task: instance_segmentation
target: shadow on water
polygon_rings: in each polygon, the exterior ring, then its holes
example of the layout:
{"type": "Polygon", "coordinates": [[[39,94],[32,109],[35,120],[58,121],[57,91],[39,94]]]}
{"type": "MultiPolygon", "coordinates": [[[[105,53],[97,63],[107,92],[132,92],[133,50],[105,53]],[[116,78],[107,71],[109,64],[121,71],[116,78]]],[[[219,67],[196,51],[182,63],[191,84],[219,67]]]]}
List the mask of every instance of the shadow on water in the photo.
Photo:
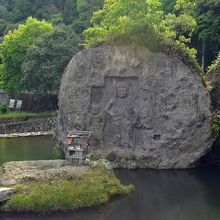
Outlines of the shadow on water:
{"type": "Polygon", "coordinates": [[[128,197],[115,200],[109,205],[94,209],[85,209],[80,211],[65,213],[58,213],[41,216],[31,214],[21,215],[4,215],[0,216],[0,220],[64,220],[132,220],[220,220],[220,169],[196,169],[194,170],[164,171],[146,170],[138,170],[134,171],[122,170],[116,170],[116,175],[125,183],[130,183],[134,184],[136,189],[134,193],[128,197]]]}

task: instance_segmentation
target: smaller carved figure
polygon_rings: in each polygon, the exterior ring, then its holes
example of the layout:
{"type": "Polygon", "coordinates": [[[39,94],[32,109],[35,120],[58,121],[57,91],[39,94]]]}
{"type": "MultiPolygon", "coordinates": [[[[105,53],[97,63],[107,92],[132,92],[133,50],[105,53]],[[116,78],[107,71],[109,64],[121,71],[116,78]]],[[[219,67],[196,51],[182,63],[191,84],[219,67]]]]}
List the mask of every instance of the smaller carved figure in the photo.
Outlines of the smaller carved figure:
{"type": "Polygon", "coordinates": [[[90,110],[87,116],[87,125],[88,129],[93,131],[94,132],[92,136],[93,146],[98,148],[102,146],[103,132],[103,115],[102,115],[100,106],[96,104],[92,104],[90,108],[90,110]]]}

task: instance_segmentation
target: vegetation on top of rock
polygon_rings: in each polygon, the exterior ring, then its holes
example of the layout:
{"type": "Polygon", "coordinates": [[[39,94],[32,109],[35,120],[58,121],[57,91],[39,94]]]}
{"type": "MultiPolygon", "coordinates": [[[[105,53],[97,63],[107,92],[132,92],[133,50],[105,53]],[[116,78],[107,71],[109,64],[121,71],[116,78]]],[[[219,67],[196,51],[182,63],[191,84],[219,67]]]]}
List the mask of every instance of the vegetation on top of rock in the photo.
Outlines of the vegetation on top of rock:
{"type": "Polygon", "coordinates": [[[192,33],[196,26],[196,21],[193,16],[195,6],[194,2],[177,0],[172,10],[169,14],[165,14],[161,7],[161,0],[152,0],[148,1],[142,0],[135,1],[131,0],[125,1],[106,0],[102,9],[94,13],[91,21],[93,26],[84,31],[85,41],[85,46],[88,47],[94,46],[102,42],[111,42],[117,39],[122,39],[124,40],[129,39],[133,42],[143,45],[153,51],[164,51],[169,53],[169,49],[173,52],[173,49],[170,49],[173,46],[186,57],[188,58],[190,63],[194,65],[197,70],[201,73],[199,66],[196,61],[196,49],[187,47],[191,39],[192,33]]]}
{"type": "Polygon", "coordinates": [[[115,177],[114,173],[98,166],[97,168],[90,169],[89,172],[77,179],[67,180],[62,180],[62,179],[50,182],[40,181],[17,185],[16,188],[17,193],[0,209],[3,211],[27,211],[40,212],[42,213],[61,210],[61,211],[70,210],[86,207],[98,206],[106,203],[113,197],[119,195],[126,195],[130,193],[134,190],[134,187],[131,185],[126,186],[121,184],[119,180],[115,177]]]}

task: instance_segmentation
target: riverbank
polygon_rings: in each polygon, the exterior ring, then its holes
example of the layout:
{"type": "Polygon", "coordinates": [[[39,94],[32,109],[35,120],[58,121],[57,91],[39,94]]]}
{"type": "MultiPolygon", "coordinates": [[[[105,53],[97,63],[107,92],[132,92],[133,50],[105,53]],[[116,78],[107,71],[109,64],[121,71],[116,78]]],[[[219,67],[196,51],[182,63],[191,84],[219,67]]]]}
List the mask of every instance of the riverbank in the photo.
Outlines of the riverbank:
{"type": "Polygon", "coordinates": [[[1,174],[0,178],[2,186],[9,186],[16,189],[16,194],[12,196],[10,200],[0,208],[2,212],[37,212],[42,213],[56,211],[64,211],[97,206],[108,203],[113,197],[126,195],[132,192],[134,189],[132,185],[126,185],[121,184],[114,174],[114,172],[102,166],[98,166],[94,168],[87,166],[75,166],[67,164],[65,160],[51,160],[49,161],[34,161],[12,162],[5,163],[1,168],[1,174]]]}

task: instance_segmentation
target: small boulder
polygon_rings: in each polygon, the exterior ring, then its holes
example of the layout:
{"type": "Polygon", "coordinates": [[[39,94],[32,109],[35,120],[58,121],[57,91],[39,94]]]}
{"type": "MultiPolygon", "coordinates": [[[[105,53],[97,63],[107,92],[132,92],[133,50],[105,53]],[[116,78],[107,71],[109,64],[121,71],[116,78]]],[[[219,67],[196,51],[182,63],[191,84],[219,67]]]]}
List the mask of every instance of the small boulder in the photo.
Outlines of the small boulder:
{"type": "Polygon", "coordinates": [[[9,200],[10,197],[15,193],[15,189],[12,188],[0,187],[0,202],[4,202],[8,200],[9,200]]]}
{"type": "Polygon", "coordinates": [[[112,170],[112,166],[110,162],[108,160],[104,159],[99,159],[99,160],[91,162],[90,165],[91,168],[94,168],[98,166],[106,168],[108,170],[112,170]]]}
{"type": "Polygon", "coordinates": [[[117,155],[115,151],[113,151],[109,153],[106,157],[106,159],[110,161],[114,161],[117,160],[117,155]]]}

